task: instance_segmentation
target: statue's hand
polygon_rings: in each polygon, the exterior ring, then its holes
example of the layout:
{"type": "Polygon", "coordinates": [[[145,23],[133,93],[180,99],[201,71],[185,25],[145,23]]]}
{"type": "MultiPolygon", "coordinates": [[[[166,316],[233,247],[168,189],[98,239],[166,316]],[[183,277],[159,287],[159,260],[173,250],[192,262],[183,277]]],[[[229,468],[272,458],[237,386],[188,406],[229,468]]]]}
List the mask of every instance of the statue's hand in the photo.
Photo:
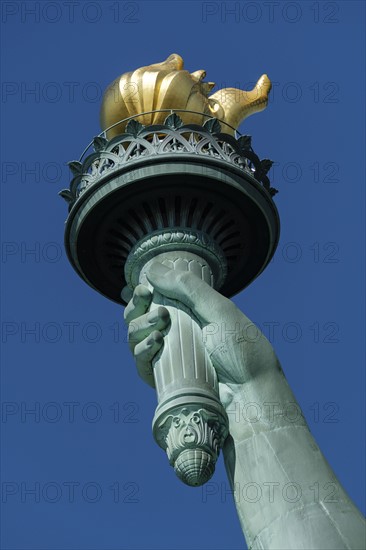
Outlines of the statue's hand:
{"type": "Polygon", "coordinates": [[[128,341],[129,347],[134,357],[139,375],[154,388],[154,380],[151,362],[154,356],[159,350],[163,343],[163,336],[160,331],[166,328],[170,321],[168,310],[164,307],[160,306],[149,312],[149,309],[152,298],[152,294],[146,286],[142,285],[138,285],[135,289],[132,297],[125,309],[124,316],[125,321],[128,325],[128,341]]]}
{"type": "MultiPolygon", "coordinates": [[[[233,302],[216,291],[191,272],[174,271],[159,263],[154,263],[146,273],[147,279],[156,290],[167,297],[182,302],[191,310],[200,323],[203,341],[209,354],[221,384],[240,385],[258,376],[278,363],[272,347],[268,341],[255,325],[237,308],[233,302]]],[[[130,347],[134,355],[139,373],[149,376],[152,385],[153,378],[151,360],[163,343],[163,337],[160,331],[167,327],[170,315],[165,307],[161,306],[147,314],[152,296],[147,287],[140,285],[135,289],[134,296],[125,309],[125,321],[129,323],[130,347]]]]}

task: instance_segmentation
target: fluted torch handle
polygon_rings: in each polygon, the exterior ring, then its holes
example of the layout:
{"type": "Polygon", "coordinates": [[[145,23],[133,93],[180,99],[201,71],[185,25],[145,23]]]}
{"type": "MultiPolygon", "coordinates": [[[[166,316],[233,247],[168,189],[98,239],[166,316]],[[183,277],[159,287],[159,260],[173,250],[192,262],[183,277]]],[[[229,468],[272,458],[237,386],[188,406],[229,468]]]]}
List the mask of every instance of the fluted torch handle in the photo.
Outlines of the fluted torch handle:
{"type": "MultiPolygon", "coordinates": [[[[192,312],[180,302],[166,297],[153,289],[153,297],[151,309],[159,305],[164,305],[169,311],[171,323],[164,333],[164,346],[153,362],[155,383],[159,402],[172,392],[183,387],[201,389],[218,395],[218,387],[216,373],[209,358],[203,342],[201,329],[192,312]]],[[[194,254],[186,252],[175,253],[169,252],[154,259],[173,269],[183,271],[190,271],[212,286],[213,280],[212,271],[206,262],[194,254]]],[[[146,279],[143,272],[139,281],[146,283],[146,279]]]]}

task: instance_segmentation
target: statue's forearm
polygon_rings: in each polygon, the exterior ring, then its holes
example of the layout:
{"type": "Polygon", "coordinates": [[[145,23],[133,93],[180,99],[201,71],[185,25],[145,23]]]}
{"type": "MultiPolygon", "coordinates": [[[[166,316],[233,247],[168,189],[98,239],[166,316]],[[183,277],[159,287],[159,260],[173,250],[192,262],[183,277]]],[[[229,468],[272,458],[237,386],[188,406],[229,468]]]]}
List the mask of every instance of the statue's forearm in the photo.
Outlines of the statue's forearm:
{"type": "Polygon", "coordinates": [[[256,378],[244,384],[227,386],[232,393],[232,400],[226,409],[229,417],[230,435],[224,447],[225,463],[248,548],[289,550],[304,549],[349,549],[360,550],[365,548],[365,524],[362,516],[341,486],[312,436],[284,376],[280,370],[274,368],[272,372],[263,373],[256,378]]]}

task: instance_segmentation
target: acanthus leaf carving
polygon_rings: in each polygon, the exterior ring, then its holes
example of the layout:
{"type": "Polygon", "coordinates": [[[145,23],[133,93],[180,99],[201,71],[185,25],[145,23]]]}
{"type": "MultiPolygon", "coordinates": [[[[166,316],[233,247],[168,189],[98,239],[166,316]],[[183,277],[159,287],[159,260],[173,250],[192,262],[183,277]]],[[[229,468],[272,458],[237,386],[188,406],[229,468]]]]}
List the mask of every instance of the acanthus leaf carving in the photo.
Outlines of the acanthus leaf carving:
{"type": "Polygon", "coordinates": [[[219,121],[215,118],[212,118],[208,120],[203,124],[203,128],[207,131],[212,134],[216,134],[221,132],[221,125],[219,121]]]}
{"type": "Polygon", "coordinates": [[[242,135],[244,136],[240,136],[237,141],[240,147],[243,151],[251,150],[251,143],[252,137],[248,135],[242,135]]]}
{"type": "Polygon", "coordinates": [[[108,143],[108,140],[102,136],[95,136],[93,140],[93,146],[95,151],[97,152],[105,149],[108,143]]]}
{"type": "Polygon", "coordinates": [[[79,161],[71,161],[67,163],[71,171],[74,176],[81,174],[83,170],[83,164],[79,161]]]}
{"type": "Polygon", "coordinates": [[[133,119],[128,122],[128,123],[126,127],[126,132],[127,134],[131,134],[133,137],[137,137],[145,127],[141,123],[134,119],[133,119]]]}
{"type": "Polygon", "coordinates": [[[176,113],[172,113],[165,119],[164,124],[170,128],[174,129],[178,129],[179,128],[183,125],[183,121],[182,120],[176,113]]]}

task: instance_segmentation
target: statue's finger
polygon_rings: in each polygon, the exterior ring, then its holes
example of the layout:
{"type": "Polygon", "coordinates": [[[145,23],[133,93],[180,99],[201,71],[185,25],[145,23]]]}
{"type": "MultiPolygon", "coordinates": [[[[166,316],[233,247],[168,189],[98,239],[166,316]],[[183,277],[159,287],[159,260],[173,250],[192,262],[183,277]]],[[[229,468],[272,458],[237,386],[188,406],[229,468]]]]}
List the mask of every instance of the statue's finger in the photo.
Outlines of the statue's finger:
{"type": "Polygon", "coordinates": [[[151,363],[154,356],[160,349],[163,344],[163,335],[158,331],[154,331],[150,336],[138,344],[136,345],[134,353],[135,360],[138,372],[141,378],[154,389],[155,387],[152,364],[151,363]]]}
{"type": "Polygon", "coordinates": [[[158,306],[158,307],[134,320],[129,324],[128,331],[128,341],[130,349],[133,353],[136,346],[143,340],[152,334],[154,330],[160,331],[165,329],[168,325],[170,320],[169,311],[163,306],[158,306]]]}
{"type": "Polygon", "coordinates": [[[133,291],[127,286],[126,286],[122,289],[121,294],[121,298],[127,303],[132,299],[133,295],[133,291]]]}
{"type": "Polygon", "coordinates": [[[152,298],[152,294],[146,286],[142,285],[138,285],[135,289],[132,298],[125,308],[124,314],[124,318],[127,324],[138,317],[146,313],[150,305],[152,298]]]}

